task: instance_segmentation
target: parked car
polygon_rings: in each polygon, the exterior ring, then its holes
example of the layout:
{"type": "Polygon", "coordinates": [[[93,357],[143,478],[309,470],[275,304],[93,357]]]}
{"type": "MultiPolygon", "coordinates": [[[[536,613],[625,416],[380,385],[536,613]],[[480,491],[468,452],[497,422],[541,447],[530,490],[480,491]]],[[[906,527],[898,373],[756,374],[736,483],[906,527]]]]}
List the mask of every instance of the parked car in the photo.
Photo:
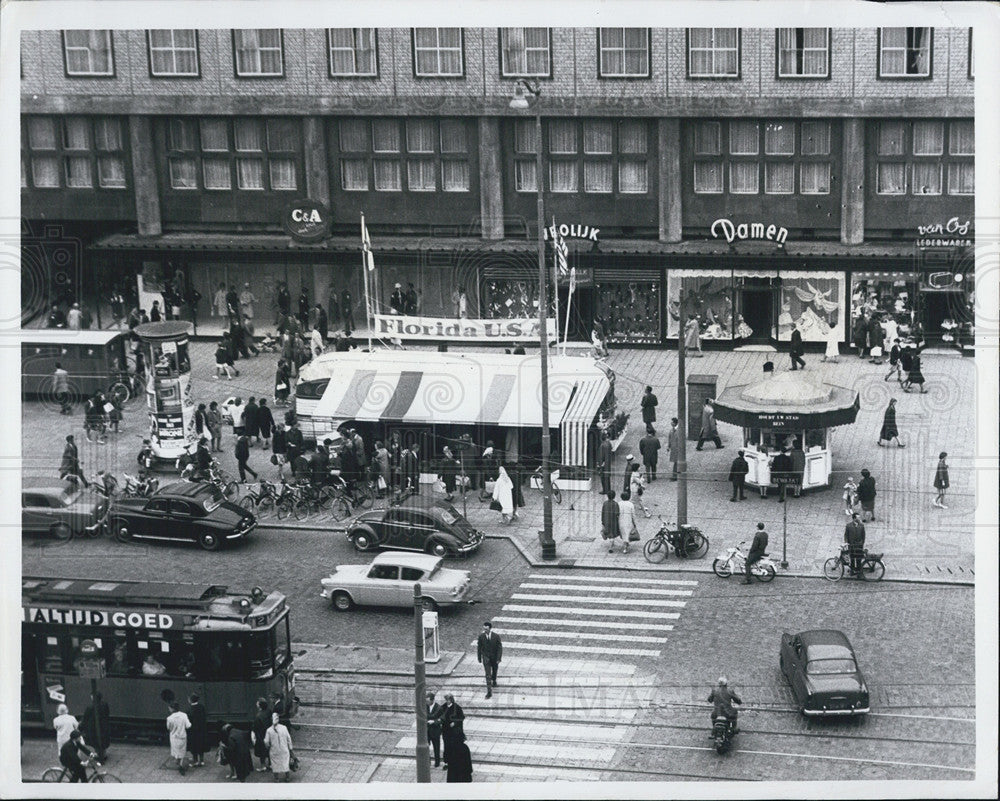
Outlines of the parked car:
{"type": "Polygon", "coordinates": [[[114,502],[108,516],[108,526],[119,541],[129,541],[133,539],[196,542],[205,550],[214,551],[224,544],[245,538],[258,524],[252,513],[225,499],[221,491],[212,484],[177,482],[161,488],[151,496],[119,499],[114,502]]]}
{"type": "Polygon", "coordinates": [[[357,550],[366,551],[382,548],[425,552],[438,556],[469,555],[481,545],[485,535],[473,527],[450,503],[439,500],[427,506],[412,500],[398,506],[364,512],[347,525],[347,536],[357,550]]]}
{"type": "Polygon", "coordinates": [[[66,541],[75,535],[99,536],[103,532],[109,502],[93,489],[83,487],[78,481],[48,477],[27,477],[22,478],[22,533],[46,533],[66,541]]]}
{"type": "Polygon", "coordinates": [[[861,715],[870,711],[869,691],[856,660],[854,649],[845,634],[836,630],[811,630],[792,635],[787,633],[782,634],[780,652],[780,668],[790,683],[797,703],[806,716],[842,715],[861,715]]]}
{"type": "Polygon", "coordinates": [[[463,602],[470,584],[470,572],[444,567],[442,558],[437,556],[405,553],[384,553],[376,556],[370,564],[337,566],[334,572],[322,580],[322,597],[332,600],[333,606],[343,612],[357,605],[388,606],[404,607],[413,605],[414,584],[420,581],[425,610],[457,605],[463,602]]]}

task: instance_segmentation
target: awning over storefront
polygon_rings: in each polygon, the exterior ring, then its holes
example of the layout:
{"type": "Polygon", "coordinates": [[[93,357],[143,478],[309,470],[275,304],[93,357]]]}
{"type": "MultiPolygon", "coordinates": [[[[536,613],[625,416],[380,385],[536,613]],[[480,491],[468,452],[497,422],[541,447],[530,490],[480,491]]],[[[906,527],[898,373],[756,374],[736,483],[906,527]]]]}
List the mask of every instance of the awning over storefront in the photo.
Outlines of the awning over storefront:
{"type": "MultiPolygon", "coordinates": [[[[389,422],[475,425],[484,424],[517,427],[541,427],[540,361],[538,357],[491,353],[452,354],[431,352],[389,351],[372,353],[326,353],[303,370],[302,380],[331,379],[313,413],[314,417],[389,422]]],[[[551,356],[549,362],[550,427],[559,426],[569,413],[573,420],[590,425],[611,385],[603,370],[591,360],[575,357],[551,356]]]]}

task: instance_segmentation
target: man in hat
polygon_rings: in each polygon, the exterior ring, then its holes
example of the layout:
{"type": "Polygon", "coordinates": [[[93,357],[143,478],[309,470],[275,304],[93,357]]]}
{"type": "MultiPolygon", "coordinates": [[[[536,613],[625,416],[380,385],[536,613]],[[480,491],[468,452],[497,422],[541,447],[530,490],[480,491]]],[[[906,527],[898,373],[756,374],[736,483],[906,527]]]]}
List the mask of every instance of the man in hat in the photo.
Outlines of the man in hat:
{"type": "Polygon", "coordinates": [[[633,465],[635,465],[635,456],[631,453],[626,456],[626,462],[624,467],[623,484],[623,492],[629,492],[632,479],[633,465]]]}
{"type": "Polygon", "coordinates": [[[730,502],[736,502],[745,499],[745,480],[749,470],[749,466],[744,456],[744,450],[739,450],[737,456],[732,462],[729,474],[729,480],[732,485],[733,490],[730,502]]]}
{"type": "Polygon", "coordinates": [[[389,305],[390,305],[390,310],[393,315],[402,315],[404,312],[404,304],[405,302],[401,283],[395,283],[393,292],[391,293],[389,305]]]}

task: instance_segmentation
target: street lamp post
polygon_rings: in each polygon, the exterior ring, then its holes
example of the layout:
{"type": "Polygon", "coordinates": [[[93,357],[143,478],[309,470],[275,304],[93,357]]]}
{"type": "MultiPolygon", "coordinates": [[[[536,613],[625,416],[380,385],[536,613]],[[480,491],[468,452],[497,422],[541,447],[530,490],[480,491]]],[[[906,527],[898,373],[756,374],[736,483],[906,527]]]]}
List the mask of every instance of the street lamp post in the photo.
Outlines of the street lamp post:
{"type": "Polygon", "coordinates": [[[514,97],[509,101],[510,109],[525,110],[530,107],[525,91],[531,94],[535,99],[536,163],[538,262],[539,293],[540,355],[542,422],[542,447],[541,464],[543,507],[543,528],[539,533],[543,559],[550,560],[556,558],[556,549],[553,534],[553,520],[551,470],[551,440],[549,422],[547,303],[547,287],[545,262],[542,140],[542,127],[539,103],[541,88],[521,79],[517,84],[514,97]]]}

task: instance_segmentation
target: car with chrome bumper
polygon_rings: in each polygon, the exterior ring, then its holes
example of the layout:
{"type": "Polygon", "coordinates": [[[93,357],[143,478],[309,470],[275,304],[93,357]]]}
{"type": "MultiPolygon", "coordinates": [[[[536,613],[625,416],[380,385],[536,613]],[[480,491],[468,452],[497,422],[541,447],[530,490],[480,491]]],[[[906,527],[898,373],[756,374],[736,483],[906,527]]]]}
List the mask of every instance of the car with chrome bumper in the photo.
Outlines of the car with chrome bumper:
{"type": "Polygon", "coordinates": [[[836,630],[810,630],[796,634],[782,633],[780,648],[780,668],[790,684],[797,703],[805,716],[852,716],[870,712],[870,694],[863,675],[858,665],[853,647],[845,634],[836,630]]]}
{"type": "Polygon", "coordinates": [[[478,549],[486,535],[477,529],[449,503],[441,500],[426,504],[415,498],[396,506],[368,511],[353,519],[347,526],[347,537],[358,551],[370,551],[378,549],[390,549],[422,552],[438,556],[466,556],[478,549]]]}
{"type": "Polygon", "coordinates": [[[470,572],[444,567],[442,557],[422,554],[388,552],[377,555],[369,564],[337,566],[334,572],[321,580],[322,589],[321,596],[331,601],[336,610],[345,611],[355,606],[384,606],[405,607],[413,605],[414,584],[420,582],[424,608],[429,611],[457,605],[464,602],[470,586],[470,572]]]}

